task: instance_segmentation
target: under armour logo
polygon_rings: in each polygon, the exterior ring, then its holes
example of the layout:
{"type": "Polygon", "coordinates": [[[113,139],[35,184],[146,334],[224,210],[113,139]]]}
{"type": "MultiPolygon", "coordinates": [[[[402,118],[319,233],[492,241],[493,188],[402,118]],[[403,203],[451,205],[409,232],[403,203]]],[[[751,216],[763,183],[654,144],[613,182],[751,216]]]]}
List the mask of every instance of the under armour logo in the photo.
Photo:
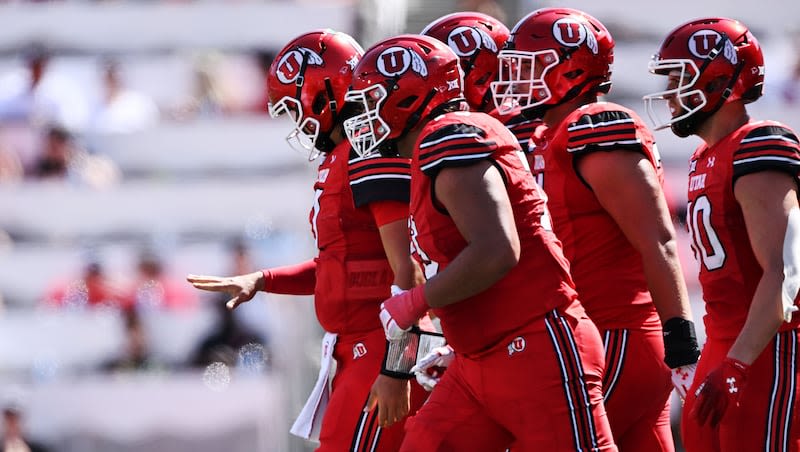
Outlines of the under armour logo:
{"type": "Polygon", "coordinates": [[[738,388],[736,385],[736,380],[734,377],[730,377],[726,379],[727,384],[729,385],[728,392],[732,394],[738,392],[738,388]]]}
{"type": "Polygon", "coordinates": [[[447,83],[447,89],[450,90],[458,90],[459,88],[459,81],[456,79],[452,80],[448,80],[447,83]]]}
{"type": "Polygon", "coordinates": [[[714,167],[715,161],[715,157],[709,157],[707,160],[707,167],[709,168],[714,167]]]}
{"type": "Polygon", "coordinates": [[[349,59],[346,62],[352,72],[354,70],[359,60],[358,56],[354,55],[349,59]]]}

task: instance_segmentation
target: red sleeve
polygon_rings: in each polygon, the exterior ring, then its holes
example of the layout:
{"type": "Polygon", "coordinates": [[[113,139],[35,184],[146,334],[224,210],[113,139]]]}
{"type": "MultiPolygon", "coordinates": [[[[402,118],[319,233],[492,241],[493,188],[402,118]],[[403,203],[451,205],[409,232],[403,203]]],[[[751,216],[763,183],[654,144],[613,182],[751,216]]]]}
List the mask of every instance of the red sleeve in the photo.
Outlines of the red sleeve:
{"type": "Polygon", "coordinates": [[[272,293],[292,295],[313,295],[315,290],[316,280],[316,260],[312,259],[302,263],[262,270],[264,277],[264,291],[272,293]]]}
{"type": "Polygon", "coordinates": [[[396,201],[377,201],[369,204],[369,208],[378,227],[403,219],[407,219],[409,212],[409,204],[396,201]]]}
{"type": "Polygon", "coordinates": [[[758,127],[749,132],[745,138],[740,141],[739,149],[734,152],[733,159],[733,181],[744,175],[765,170],[784,171],[796,177],[800,171],[800,141],[795,133],[789,128],[779,124],[774,124],[758,127]]]}
{"type": "Polygon", "coordinates": [[[586,154],[591,152],[624,149],[641,151],[643,148],[642,143],[637,133],[635,119],[625,111],[607,110],[592,114],[584,114],[576,121],[569,124],[567,150],[574,155],[586,154]]]}
{"type": "Polygon", "coordinates": [[[431,177],[441,169],[447,167],[455,167],[471,165],[490,156],[498,147],[497,143],[490,137],[486,130],[475,124],[468,124],[455,123],[443,125],[422,138],[419,143],[419,164],[422,172],[431,177]]]}

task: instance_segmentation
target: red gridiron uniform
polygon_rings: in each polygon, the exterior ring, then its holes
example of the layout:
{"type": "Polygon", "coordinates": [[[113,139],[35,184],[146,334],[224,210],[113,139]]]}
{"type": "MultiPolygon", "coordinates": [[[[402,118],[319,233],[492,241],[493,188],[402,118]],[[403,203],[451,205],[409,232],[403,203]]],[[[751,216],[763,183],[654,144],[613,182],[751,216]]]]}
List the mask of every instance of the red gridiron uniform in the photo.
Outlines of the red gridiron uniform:
{"type": "Polygon", "coordinates": [[[690,160],[687,221],[692,238],[692,248],[700,266],[699,276],[707,313],[704,319],[707,337],[692,387],[687,396],[682,423],[684,443],[688,451],[735,450],[800,450],[800,416],[797,399],[798,347],[797,327],[800,322],[796,315],[792,322],[783,324],[778,333],[752,365],[738,408],[729,406],[717,430],[713,431],[710,427],[701,428],[689,414],[694,406],[696,388],[725,357],[744,325],[755,291],[763,272],[752,251],[743,216],[734,194],[734,186],[738,177],[760,171],[782,171],[797,177],[800,172],[800,148],[796,134],[785,125],[772,121],[751,121],[726,137],[712,147],[700,146],[690,160]]]}
{"type": "MultiPolygon", "coordinates": [[[[339,334],[333,355],[337,362],[337,369],[333,382],[331,398],[322,425],[319,451],[343,451],[358,444],[359,450],[396,451],[402,439],[405,422],[400,422],[382,430],[377,424],[377,409],[369,413],[362,413],[371,387],[380,370],[385,349],[385,338],[378,314],[381,301],[389,297],[393,274],[385,253],[376,223],[367,205],[371,202],[390,200],[408,202],[409,164],[407,159],[374,157],[366,159],[358,158],[346,141],[338,145],[320,164],[315,188],[315,201],[309,218],[319,251],[316,268],[315,309],[319,322],[326,331],[339,334]]],[[[412,384],[412,412],[421,405],[426,395],[418,384],[412,384]]]]}
{"type": "Polygon", "coordinates": [[[513,443],[515,450],[574,450],[578,448],[597,450],[615,450],[601,400],[602,346],[595,327],[585,315],[579,303],[558,241],[550,231],[544,199],[529,173],[526,162],[513,135],[498,121],[483,113],[455,112],[440,116],[423,127],[412,162],[411,219],[412,241],[429,278],[446,268],[467,245],[454,222],[435,198],[435,177],[441,169],[472,164],[488,158],[502,174],[512,206],[521,246],[520,262],[504,277],[487,290],[457,303],[435,310],[449,343],[458,354],[424,407],[408,422],[408,433],[401,450],[502,450],[513,443]]]}
{"type": "Polygon", "coordinates": [[[663,361],[664,349],[660,321],[647,286],[641,256],[577,171],[577,159],[592,152],[602,152],[622,149],[643,154],[652,164],[663,183],[660,159],[653,137],[641,120],[633,111],[613,103],[597,102],[580,107],[568,115],[556,127],[539,126],[531,142],[531,165],[533,174],[546,193],[556,235],[562,241],[580,299],[604,336],[607,372],[604,378],[605,402],[615,439],[622,450],[673,450],[669,420],[670,373],[663,361]],[[646,401],[641,400],[644,393],[648,396],[646,401]]]}

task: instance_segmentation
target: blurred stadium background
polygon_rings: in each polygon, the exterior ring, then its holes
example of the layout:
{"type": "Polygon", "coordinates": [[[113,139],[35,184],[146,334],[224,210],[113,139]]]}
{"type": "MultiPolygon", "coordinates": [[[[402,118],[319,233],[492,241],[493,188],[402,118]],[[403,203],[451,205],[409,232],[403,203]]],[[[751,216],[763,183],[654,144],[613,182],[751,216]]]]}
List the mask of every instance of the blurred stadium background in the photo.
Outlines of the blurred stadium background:
{"type": "MultiPolygon", "coordinates": [[[[764,46],[767,63],[766,97],[750,108],[755,117],[778,119],[800,130],[800,2],[773,0],[746,3],[723,0],[624,1],[440,0],[276,0],[28,1],[0,0],[0,407],[22,414],[26,435],[56,452],[209,451],[311,451],[314,445],[289,436],[288,429],[316,379],[320,332],[310,299],[261,294],[229,319],[221,318],[218,298],[194,292],[183,280],[185,273],[226,274],[308,259],[314,252],[307,221],[315,167],[285,145],[286,124],[266,116],[263,73],[275,52],[296,35],[322,26],[352,33],[366,48],[378,39],[403,32],[415,33],[443,13],[480,9],[512,25],[528,12],[543,6],[569,6],[589,11],[608,26],[617,42],[612,100],[642,111],[641,95],[660,89],[658,78],[649,76],[645,67],[663,35],[683,21],[706,15],[731,16],[748,24],[764,46]],[[34,94],[24,93],[33,67],[48,62],[34,94]],[[135,319],[118,307],[137,305],[135,319]]],[[[676,219],[683,215],[686,159],[697,142],[657,133],[676,219]]],[[[686,235],[680,243],[697,317],[703,313],[686,235]]]]}

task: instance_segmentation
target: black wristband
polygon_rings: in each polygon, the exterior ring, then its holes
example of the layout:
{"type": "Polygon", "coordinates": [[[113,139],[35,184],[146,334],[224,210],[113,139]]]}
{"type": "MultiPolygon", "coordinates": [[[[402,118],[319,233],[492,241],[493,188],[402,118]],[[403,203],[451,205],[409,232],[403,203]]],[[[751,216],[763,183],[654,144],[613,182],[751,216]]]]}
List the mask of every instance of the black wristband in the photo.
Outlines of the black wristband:
{"type": "Polygon", "coordinates": [[[414,378],[414,374],[409,372],[400,371],[387,369],[387,359],[390,353],[389,350],[393,343],[387,340],[386,345],[385,351],[383,359],[381,366],[380,374],[396,379],[407,380],[414,378]]]}
{"type": "Polygon", "coordinates": [[[694,324],[692,321],[676,317],[668,320],[663,326],[663,335],[665,354],[664,362],[672,369],[682,366],[696,363],[700,355],[700,349],[698,345],[694,324]]]}

